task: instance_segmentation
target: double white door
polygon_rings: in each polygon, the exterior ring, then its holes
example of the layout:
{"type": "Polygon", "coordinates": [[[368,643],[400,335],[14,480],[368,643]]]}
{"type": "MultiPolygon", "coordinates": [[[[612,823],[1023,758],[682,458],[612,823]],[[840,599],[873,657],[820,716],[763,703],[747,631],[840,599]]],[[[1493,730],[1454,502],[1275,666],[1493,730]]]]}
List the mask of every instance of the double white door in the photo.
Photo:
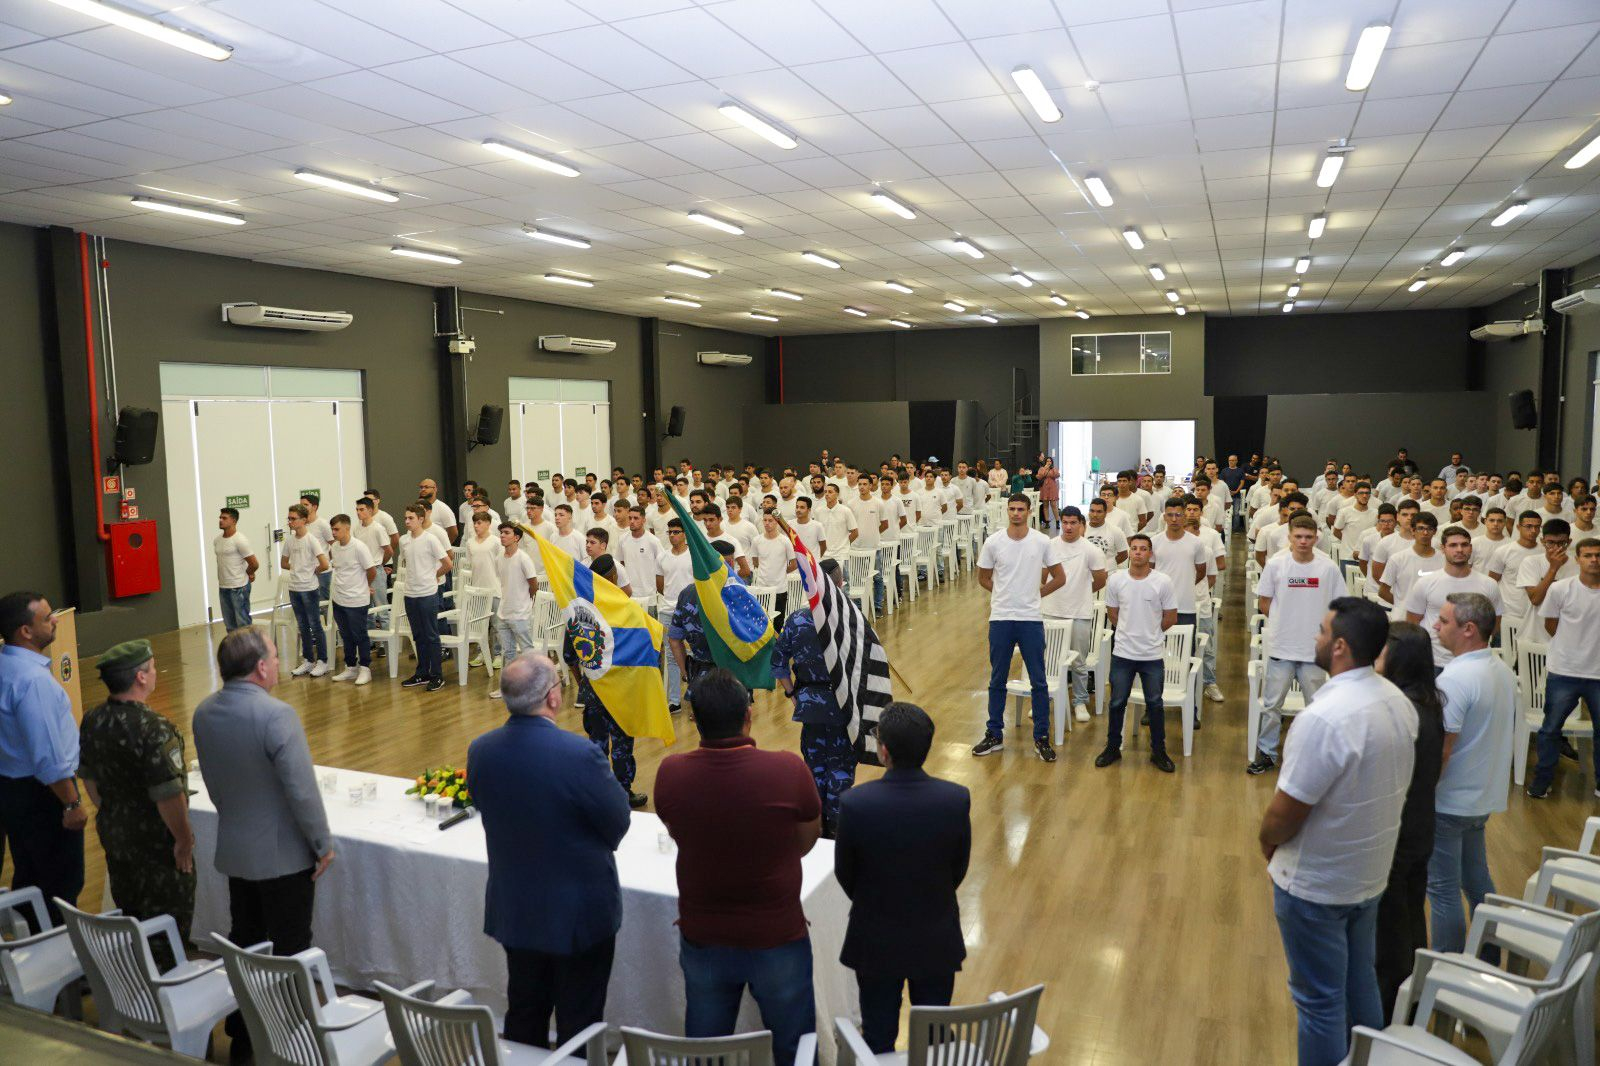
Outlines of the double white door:
{"type": "Polygon", "coordinates": [[[512,437],[513,476],[524,482],[535,481],[543,486],[554,472],[580,477],[591,472],[604,479],[610,473],[610,404],[599,402],[564,402],[513,402],[512,437]]]}

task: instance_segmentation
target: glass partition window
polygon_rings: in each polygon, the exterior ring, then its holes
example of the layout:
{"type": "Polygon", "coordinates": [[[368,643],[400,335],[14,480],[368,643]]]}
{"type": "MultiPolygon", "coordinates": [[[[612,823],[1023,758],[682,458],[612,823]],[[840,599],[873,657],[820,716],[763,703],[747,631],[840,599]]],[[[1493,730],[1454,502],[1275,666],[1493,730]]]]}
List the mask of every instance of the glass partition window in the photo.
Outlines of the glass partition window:
{"type": "Polygon", "coordinates": [[[1130,333],[1075,335],[1071,337],[1071,371],[1073,375],[1113,375],[1168,374],[1171,370],[1171,334],[1167,332],[1155,333],[1130,333]]]}

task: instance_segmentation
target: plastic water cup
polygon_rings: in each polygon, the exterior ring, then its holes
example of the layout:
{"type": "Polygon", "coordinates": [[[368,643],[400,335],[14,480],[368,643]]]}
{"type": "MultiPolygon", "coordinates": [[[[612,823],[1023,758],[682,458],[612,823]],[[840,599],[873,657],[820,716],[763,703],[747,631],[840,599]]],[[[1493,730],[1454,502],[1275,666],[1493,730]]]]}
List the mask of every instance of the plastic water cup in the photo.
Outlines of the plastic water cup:
{"type": "Polygon", "coordinates": [[[362,781],[362,788],[365,801],[372,802],[376,800],[378,791],[378,781],[374,778],[367,778],[362,781]]]}
{"type": "Polygon", "coordinates": [[[362,805],[364,797],[364,790],[359,784],[348,787],[348,802],[350,806],[354,807],[362,805]]]}
{"type": "Polygon", "coordinates": [[[425,818],[432,819],[436,819],[439,805],[438,800],[438,796],[433,794],[429,794],[423,797],[425,818]]]}
{"type": "Polygon", "coordinates": [[[319,782],[321,790],[325,796],[333,796],[337,790],[338,776],[336,771],[323,771],[319,776],[319,782]]]}

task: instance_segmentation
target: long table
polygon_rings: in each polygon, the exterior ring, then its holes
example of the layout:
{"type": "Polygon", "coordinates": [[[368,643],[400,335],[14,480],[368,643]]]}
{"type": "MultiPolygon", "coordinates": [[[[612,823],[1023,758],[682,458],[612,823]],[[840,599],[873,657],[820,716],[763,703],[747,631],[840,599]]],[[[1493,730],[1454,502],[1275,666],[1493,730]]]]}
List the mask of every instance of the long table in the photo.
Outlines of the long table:
{"type": "MultiPolygon", "coordinates": [[[[476,818],[443,831],[424,817],[422,801],[404,794],[411,780],[337,769],[337,786],[324,799],[337,858],[317,884],[312,943],[325,951],[336,980],[347,987],[369,989],[378,980],[398,987],[431,978],[445,991],[461,987],[500,1016],[505,1010],[506,967],[502,949],[482,931],[487,862],[483,823],[476,818]],[[377,797],[352,806],[349,789],[369,780],[376,781],[377,797]]],[[[676,850],[658,816],[637,811],[616,856],[624,906],[606,1012],[608,1023],[682,1034],[686,996],[678,960],[676,850]]],[[[833,1062],[833,1017],[858,1015],[854,974],[839,963],[849,904],[834,874],[833,842],[823,839],[803,861],[802,901],[812,941],[820,1058],[833,1062]]],[[[198,880],[193,938],[198,943],[229,929],[227,884],[214,867],[217,815],[198,772],[189,775],[198,880]]],[[[740,1032],[762,1029],[754,1003],[747,994],[740,1018],[740,1032]]]]}

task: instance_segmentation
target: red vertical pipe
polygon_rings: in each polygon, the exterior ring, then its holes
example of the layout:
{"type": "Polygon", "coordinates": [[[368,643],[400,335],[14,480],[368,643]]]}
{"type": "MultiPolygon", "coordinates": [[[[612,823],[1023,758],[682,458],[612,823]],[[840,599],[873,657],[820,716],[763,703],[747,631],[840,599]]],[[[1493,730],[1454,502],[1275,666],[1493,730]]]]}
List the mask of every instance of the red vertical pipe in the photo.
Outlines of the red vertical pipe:
{"type": "Polygon", "coordinates": [[[101,461],[100,428],[91,287],[90,262],[87,233],[79,232],[79,242],[86,348],[91,448],[94,466],[94,490],[97,538],[103,543],[110,541],[104,515],[104,495],[101,482],[101,461]]]}

